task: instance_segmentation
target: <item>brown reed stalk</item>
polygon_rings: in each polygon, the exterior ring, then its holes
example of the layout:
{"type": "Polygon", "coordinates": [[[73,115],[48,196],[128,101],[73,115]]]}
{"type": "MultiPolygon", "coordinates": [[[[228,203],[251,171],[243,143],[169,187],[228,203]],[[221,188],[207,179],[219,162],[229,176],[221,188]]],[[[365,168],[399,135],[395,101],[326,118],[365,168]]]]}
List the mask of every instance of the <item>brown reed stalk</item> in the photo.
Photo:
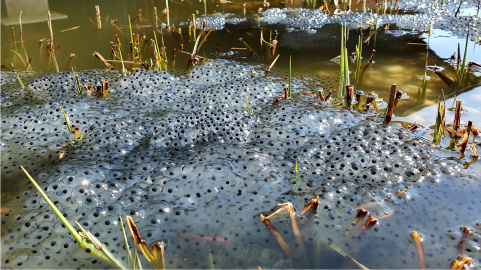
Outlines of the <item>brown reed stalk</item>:
{"type": "Polygon", "coordinates": [[[20,42],[23,43],[23,38],[22,23],[21,19],[22,13],[23,12],[21,9],[19,16],[19,21],[20,37],[20,42]]]}
{"type": "Polygon", "coordinates": [[[289,248],[289,247],[278,231],[275,227],[270,221],[269,219],[265,217],[264,217],[261,213],[260,218],[263,223],[268,229],[274,237],[287,257],[290,258],[292,258],[292,254],[289,248]]]}
{"type": "Polygon", "coordinates": [[[460,114],[462,109],[461,104],[462,106],[462,100],[458,100],[460,101],[456,101],[455,117],[454,118],[453,128],[456,132],[459,129],[460,125],[460,114]]]}
{"type": "Polygon", "coordinates": [[[71,61],[75,55],[74,53],[71,53],[69,57],[69,61],[68,59],[65,69],[68,69],[69,64],[70,66],[71,61]]]}
{"type": "Polygon", "coordinates": [[[466,128],[466,132],[464,134],[463,140],[459,146],[459,150],[461,155],[460,154],[460,158],[464,158],[464,153],[466,149],[468,140],[469,140],[469,135],[471,130],[472,122],[473,121],[468,121],[468,124],[466,128]]]}
{"type": "Polygon", "coordinates": [[[102,29],[101,18],[100,14],[100,10],[99,5],[96,5],[95,7],[96,13],[97,23],[97,27],[98,29],[102,29]]]}
{"type": "Polygon", "coordinates": [[[384,120],[384,124],[388,124],[391,121],[394,108],[396,89],[396,84],[392,84],[390,94],[388,106],[386,115],[384,120]]]}
{"type": "Polygon", "coordinates": [[[423,240],[422,235],[417,233],[416,231],[413,231],[411,234],[414,240],[416,248],[418,261],[418,265],[419,269],[426,269],[425,258],[423,248],[423,243],[422,245],[423,240]]]}
{"type": "Polygon", "coordinates": [[[109,63],[108,62],[108,61],[100,55],[101,54],[95,51],[93,54],[93,56],[97,57],[99,59],[109,68],[113,70],[115,68],[109,63]]]}

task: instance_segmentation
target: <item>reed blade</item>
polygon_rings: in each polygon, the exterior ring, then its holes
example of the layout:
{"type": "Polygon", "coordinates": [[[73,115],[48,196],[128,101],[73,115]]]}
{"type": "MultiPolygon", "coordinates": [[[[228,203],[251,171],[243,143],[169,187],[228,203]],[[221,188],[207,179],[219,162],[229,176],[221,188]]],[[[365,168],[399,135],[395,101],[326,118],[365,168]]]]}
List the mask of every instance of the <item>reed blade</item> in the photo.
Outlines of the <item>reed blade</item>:
{"type": "Polygon", "coordinates": [[[423,240],[422,235],[417,233],[416,231],[413,231],[411,234],[414,240],[416,248],[418,261],[418,265],[419,269],[426,269],[425,258],[423,248],[423,243],[422,245],[423,240]]]}
{"type": "Polygon", "coordinates": [[[125,229],[122,218],[119,215],[119,219],[121,226],[124,239],[125,248],[126,252],[127,264],[129,268],[135,269],[134,266],[134,259],[130,251],[130,247],[128,241],[125,229]]]}
{"type": "Polygon", "coordinates": [[[248,115],[251,116],[252,114],[252,113],[249,103],[248,98],[246,93],[244,92],[246,104],[247,106],[248,115]]]}
{"type": "Polygon", "coordinates": [[[87,251],[90,251],[90,254],[108,263],[117,268],[122,269],[127,269],[121,264],[118,265],[113,263],[113,261],[104,254],[97,249],[95,244],[85,242],[77,231],[63,215],[60,211],[50,199],[44,192],[43,190],[24,168],[21,165],[20,167],[37,190],[42,196],[50,207],[75,239],[81,248],[87,251]]]}
{"type": "Polygon", "coordinates": [[[368,270],[370,269],[360,263],[352,257],[345,252],[339,247],[334,245],[335,244],[331,244],[330,247],[344,257],[348,258],[349,259],[357,265],[360,269],[368,270]]]}
{"type": "Polygon", "coordinates": [[[436,114],[436,118],[435,129],[434,134],[433,143],[438,144],[440,143],[441,139],[441,131],[442,125],[441,127],[442,121],[442,116],[443,114],[441,110],[440,96],[438,99],[438,105],[436,114]]]}

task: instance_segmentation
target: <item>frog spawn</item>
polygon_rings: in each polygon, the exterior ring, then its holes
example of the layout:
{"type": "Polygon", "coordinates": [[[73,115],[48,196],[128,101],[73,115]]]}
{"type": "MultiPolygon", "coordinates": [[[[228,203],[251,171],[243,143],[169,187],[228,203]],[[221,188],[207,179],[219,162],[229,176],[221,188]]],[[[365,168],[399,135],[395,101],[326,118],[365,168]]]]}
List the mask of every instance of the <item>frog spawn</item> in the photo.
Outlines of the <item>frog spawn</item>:
{"type": "MultiPolygon", "coordinates": [[[[148,243],[167,239],[166,262],[169,267],[207,267],[206,255],[210,247],[215,267],[254,267],[245,258],[252,258],[257,265],[274,266],[317,267],[297,260],[287,261],[280,254],[274,241],[258,220],[258,215],[274,207],[279,202],[291,201],[295,205],[302,205],[315,196],[320,195],[321,205],[314,229],[305,235],[307,242],[321,241],[334,242],[343,237],[337,226],[351,223],[356,208],[377,201],[370,211],[373,215],[384,216],[392,210],[405,211],[403,200],[382,203],[382,199],[409,187],[423,187],[422,182],[439,181],[452,167],[449,163],[444,167],[435,164],[436,159],[428,153],[423,141],[395,127],[380,127],[359,114],[337,110],[308,98],[299,98],[273,106],[273,98],[282,93],[285,83],[276,78],[251,78],[250,72],[256,66],[245,66],[222,60],[208,62],[183,76],[141,72],[111,83],[112,90],[107,100],[87,97],[79,101],[59,96],[59,103],[46,101],[44,106],[16,108],[2,127],[2,134],[6,134],[6,146],[12,147],[12,141],[30,133],[21,129],[32,121],[16,122],[17,117],[34,115],[33,119],[45,117],[53,129],[47,129],[52,140],[46,146],[68,144],[68,134],[58,107],[62,103],[71,120],[80,126],[85,136],[80,145],[73,148],[73,152],[52,169],[38,169],[44,172],[40,181],[51,199],[70,221],[76,220],[99,239],[116,255],[123,257],[123,242],[117,216],[131,215],[148,243]],[[248,117],[244,105],[243,91],[247,91],[255,116],[248,117]],[[300,166],[296,178],[294,173],[296,160],[300,166]]],[[[23,206],[20,212],[2,213],[4,222],[2,263],[14,266],[56,268],[100,263],[78,248],[37,193],[28,185],[28,192],[9,202],[23,206]]],[[[373,246],[391,241],[391,231],[378,229],[373,237],[378,239],[373,246]]],[[[295,94],[309,90],[313,81],[294,81],[293,88],[295,94]]],[[[295,243],[292,233],[283,231],[286,240],[295,243]]],[[[16,149],[22,153],[32,151],[27,145],[16,149]]],[[[407,221],[398,220],[397,229],[405,228],[407,221]]],[[[404,264],[400,259],[391,261],[393,266],[404,264]]],[[[41,132],[29,139],[34,142],[41,137],[41,132]]],[[[372,259],[371,266],[380,263],[372,259]]],[[[352,249],[355,254],[363,251],[352,249]]]]}

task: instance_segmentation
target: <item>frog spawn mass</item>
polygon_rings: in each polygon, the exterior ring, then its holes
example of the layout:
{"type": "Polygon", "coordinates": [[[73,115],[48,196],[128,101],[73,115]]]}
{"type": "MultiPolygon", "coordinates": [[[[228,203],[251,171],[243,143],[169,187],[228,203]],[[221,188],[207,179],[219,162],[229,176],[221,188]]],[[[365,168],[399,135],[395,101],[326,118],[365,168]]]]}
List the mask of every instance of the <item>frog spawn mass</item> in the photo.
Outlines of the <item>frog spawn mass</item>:
{"type": "MultiPolygon", "coordinates": [[[[77,98],[71,74],[65,73],[41,78],[30,84],[23,99],[17,94],[18,90],[2,88],[2,98],[16,101],[2,109],[2,178],[27,183],[17,172],[19,164],[25,166],[35,177],[51,199],[71,222],[76,220],[106,245],[113,254],[124,259],[123,240],[118,217],[132,216],[144,238],[150,243],[166,241],[166,263],[168,267],[207,268],[211,264],[218,268],[283,267],[320,267],[333,252],[328,250],[316,260],[304,260],[306,254],[297,254],[291,259],[285,257],[270,234],[259,220],[259,214],[274,210],[276,203],[289,201],[299,208],[313,197],[320,196],[320,208],[313,227],[300,223],[305,243],[317,247],[332,243],[340,245],[353,256],[364,253],[363,244],[346,243],[343,231],[352,222],[356,209],[369,203],[380,202],[369,213],[379,218],[394,210],[402,213],[410,209],[403,200],[396,198],[384,203],[383,199],[407,188],[414,190],[438,185],[456,176],[466,189],[479,189],[469,175],[460,175],[453,164],[440,162],[429,150],[424,141],[394,126],[386,127],[370,120],[365,115],[336,109],[298,94],[312,90],[314,81],[293,79],[293,100],[273,105],[274,97],[282,95],[286,82],[274,77],[263,77],[259,71],[252,79],[251,71],[260,67],[242,65],[226,60],[211,60],[182,76],[171,75],[164,72],[139,72],[123,78],[105,71],[80,73],[81,82],[92,84],[109,77],[111,84],[109,97],[105,99],[92,96],[77,98]],[[79,127],[83,135],[81,142],[74,144],[60,161],[57,147],[68,146],[71,141],[60,106],[64,108],[73,123],[79,127]],[[254,112],[250,117],[247,112],[244,91],[254,112]],[[299,169],[295,175],[296,160],[299,169]]],[[[2,265],[25,268],[61,268],[84,267],[103,268],[107,266],[79,248],[40,196],[29,183],[16,197],[10,196],[3,206],[11,211],[2,212],[2,265]]],[[[378,248],[366,261],[373,267],[415,267],[416,255],[404,248],[391,250],[378,248]],[[378,256],[393,258],[387,263],[378,256]]],[[[412,220],[401,214],[386,228],[376,228],[365,242],[378,247],[394,242],[392,230],[408,230],[412,220]]],[[[452,249],[437,230],[434,245],[445,247],[440,254],[435,248],[429,249],[435,259],[452,249]]],[[[295,240],[289,228],[277,224],[285,239],[295,247],[295,240]]],[[[335,80],[324,79],[319,87],[334,89],[337,85],[335,80]]],[[[340,259],[332,267],[340,267],[347,262],[340,259]]],[[[424,202],[423,197],[415,192],[412,198],[424,202]]],[[[471,204],[478,208],[481,202],[475,199],[471,204]]],[[[451,223],[437,229],[453,228],[451,223]]]]}

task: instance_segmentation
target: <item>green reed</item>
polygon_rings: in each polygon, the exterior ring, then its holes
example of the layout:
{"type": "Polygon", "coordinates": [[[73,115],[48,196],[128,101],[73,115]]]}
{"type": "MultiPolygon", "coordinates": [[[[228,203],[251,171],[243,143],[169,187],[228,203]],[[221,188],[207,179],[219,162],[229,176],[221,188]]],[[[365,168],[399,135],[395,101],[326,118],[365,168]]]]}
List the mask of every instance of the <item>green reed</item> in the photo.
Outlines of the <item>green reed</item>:
{"type": "Polygon", "coordinates": [[[288,91],[288,96],[289,100],[291,98],[292,90],[292,63],[291,56],[290,54],[289,63],[289,74],[288,91]]]}
{"type": "Polygon", "coordinates": [[[250,106],[246,92],[244,92],[245,99],[248,113],[249,117],[250,116],[253,114],[251,110],[250,106]]]}

